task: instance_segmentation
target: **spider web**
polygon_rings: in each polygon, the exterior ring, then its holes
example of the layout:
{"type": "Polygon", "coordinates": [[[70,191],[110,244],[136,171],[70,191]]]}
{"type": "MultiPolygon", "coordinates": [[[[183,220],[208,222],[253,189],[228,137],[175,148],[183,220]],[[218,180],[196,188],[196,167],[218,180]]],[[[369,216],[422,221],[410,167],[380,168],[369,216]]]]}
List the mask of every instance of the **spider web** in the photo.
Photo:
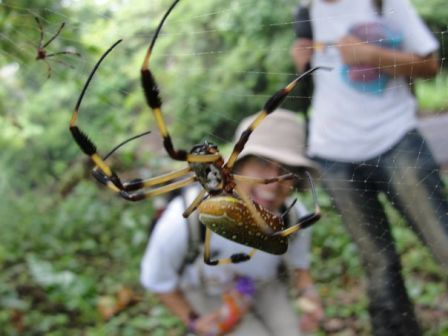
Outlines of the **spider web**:
{"type": "MultiPolygon", "coordinates": [[[[102,67],[87,95],[81,123],[85,123],[98,112],[90,113],[89,102],[95,100],[97,95],[101,93],[100,104],[105,107],[107,113],[122,113],[124,108],[119,99],[109,97],[104,94],[107,78],[114,73],[112,58],[129,58],[131,65],[125,65],[120,74],[126,73],[127,81],[137,83],[131,87],[110,88],[125,98],[134,96],[143,101],[143,96],[138,84],[139,68],[145,47],[151,37],[146,28],[149,23],[153,28],[167,5],[167,1],[154,1],[148,10],[146,2],[110,1],[94,1],[97,11],[86,13],[85,8],[87,1],[72,1],[66,0],[59,9],[34,5],[16,5],[0,0],[0,11],[7,10],[19,21],[23,19],[23,24],[16,24],[8,33],[0,32],[0,41],[5,48],[0,51],[0,77],[16,100],[21,100],[16,94],[22,86],[35,87],[46,85],[57,86],[66,75],[72,81],[74,90],[66,112],[67,124],[56,124],[61,128],[68,126],[69,113],[84,82],[96,59],[88,57],[61,56],[57,59],[65,63],[50,62],[53,69],[51,79],[46,79],[46,63],[36,61],[32,62],[36,55],[36,47],[39,40],[39,30],[31,16],[37,16],[42,20],[46,40],[56,32],[62,22],[67,22],[64,30],[48,48],[52,51],[71,50],[80,50],[79,35],[83,38],[82,43],[99,50],[105,50],[117,39],[124,38],[124,47],[116,51],[102,67]],[[20,83],[24,73],[37,72],[40,76],[35,76],[32,81],[24,84],[20,83]],[[69,15],[65,14],[64,8],[72,10],[69,15]],[[135,26],[138,21],[144,29],[135,26]],[[148,17],[155,17],[153,23],[148,17]]],[[[232,24],[231,18],[239,13],[248,13],[254,6],[254,1],[250,0],[231,1],[229,6],[207,6],[205,11],[175,15],[167,22],[158,42],[161,46],[161,53],[156,46],[154,53],[156,65],[176,68],[177,64],[192,63],[182,76],[187,78],[194,77],[196,81],[188,80],[189,84],[193,83],[192,91],[213,97],[220,95],[222,100],[252,101],[252,106],[261,107],[273,92],[256,92],[228,87],[222,91],[207,80],[207,75],[197,76],[198,72],[211,71],[221,65],[226,56],[233,57],[232,49],[214,45],[197,47],[197,40],[227,31],[234,34],[252,34],[232,24]],[[223,25],[207,29],[194,30],[186,28],[197,20],[219,20],[223,25]],[[178,49],[164,46],[174,39],[179,45],[178,49]],[[161,62],[162,58],[171,62],[161,62]]],[[[314,228],[313,271],[320,289],[331,293],[328,299],[328,305],[342,303],[341,296],[352,287],[365,289],[365,283],[359,279],[362,273],[355,246],[344,231],[340,217],[333,207],[323,189],[318,190],[324,217],[314,228]],[[342,255],[341,265],[334,266],[339,261],[334,254],[342,255]],[[334,287],[340,287],[343,291],[336,291],[334,287]]],[[[439,306],[438,313],[446,317],[447,307],[446,298],[431,305],[421,297],[428,297],[427,278],[434,279],[436,292],[441,293],[447,290],[442,272],[435,264],[427,250],[419,248],[420,257],[413,256],[412,249],[420,244],[408,228],[405,222],[391,206],[387,207],[402,258],[404,270],[411,295],[418,305],[419,313],[427,315],[439,306]],[[419,265],[429,264],[431,271],[423,270],[415,262],[418,257],[419,265]]],[[[235,129],[243,116],[257,112],[255,108],[239,115],[235,113],[216,113],[196,104],[194,96],[183,102],[188,111],[181,113],[175,111],[179,104],[173,103],[169,95],[175,95],[176,86],[182,86],[183,81],[169,75],[160,77],[162,97],[166,102],[164,112],[170,126],[176,146],[186,143],[176,139],[176,132],[184,132],[198,128],[198,120],[205,124],[208,118],[221,121],[229,129],[235,129]],[[204,113],[204,117],[192,120],[188,112],[197,108],[204,113]],[[176,79],[176,85],[169,84],[176,79]]],[[[434,98],[442,101],[429,116],[421,111],[420,126],[437,159],[443,166],[448,163],[447,140],[444,130],[439,128],[447,121],[445,112],[448,107],[446,92],[448,80],[442,70],[435,80],[421,79],[416,83],[418,97],[422,100],[436,91],[444,98],[434,98]]],[[[115,138],[116,129],[123,131],[121,139],[151,127],[153,132],[144,143],[148,147],[135,143],[129,147],[129,151],[141,150],[158,153],[153,163],[161,166],[156,168],[140,167],[142,175],[153,175],[170,164],[162,148],[159,134],[152,119],[148,117],[139,117],[137,122],[125,121],[122,125],[98,135],[94,123],[86,126],[89,134],[95,134],[95,140],[104,153],[110,148],[110,138],[115,138]]],[[[265,32],[274,35],[285,28],[291,31],[291,39],[273,49],[270,45],[251,46],[241,55],[256,54],[284,54],[288,59],[290,45],[292,41],[294,21],[291,14],[296,5],[294,1],[283,1],[289,8],[284,10],[284,18],[254,25],[255,33],[265,32]]],[[[226,67],[223,71],[242,81],[262,76],[267,80],[286,84],[296,73],[289,67],[276,68],[272,66],[266,69],[249,68],[238,71],[226,67]]],[[[202,126],[202,138],[221,144],[233,143],[231,133],[212,131],[202,126]]],[[[441,43],[441,70],[446,66],[447,30],[431,31],[441,43]]],[[[1,111],[0,120],[6,123],[25,123],[19,112],[6,108],[1,111]]],[[[427,318],[425,327],[428,332],[436,332],[443,319],[427,318]]],[[[15,131],[18,136],[30,139],[44,133],[43,129],[37,124],[32,134],[22,135],[19,126],[15,131]]],[[[366,304],[361,297],[346,295],[347,305],[366,304]]],[[[292,101],[307,98],[294,91],[287,100],[292,101]]],[[[312,209],[311,197],[305,195],[303,201],[312,209]]],[[[336,18],[321,18],[325,22],[336,18]]],[[[426,106],[431,106],[431,101],[425,101],[426,106]]],[[[123,114],[132,118],[134,114],[123,114]]]]}

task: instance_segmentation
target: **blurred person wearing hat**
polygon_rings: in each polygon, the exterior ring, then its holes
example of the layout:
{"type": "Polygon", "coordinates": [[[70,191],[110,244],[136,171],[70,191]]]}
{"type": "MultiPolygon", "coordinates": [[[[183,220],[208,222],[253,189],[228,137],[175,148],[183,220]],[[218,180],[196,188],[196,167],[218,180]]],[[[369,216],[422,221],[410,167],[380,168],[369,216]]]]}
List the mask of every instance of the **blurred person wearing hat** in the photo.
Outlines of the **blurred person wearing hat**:
{"type": "MultiPolygon", "coordinates": [[[[309,271],[310,257],[311,229],[304,229],[290,237],[288,252],[283,255],[273,255],[258,250],[248,262],[218,266],[207,266],[200,258],[183,268],[182,261],[188,249],[188,229],[182,214],[189,201],[178,197],[171,201],[150,238],[141,265],[141,282],[148,291],[156,294],[160,301],[185,323],[190,334],[205,336],[230,334],[235,335],[279,336],[300,335],[304,332],[316,331],[323,316],[321,301],[309,271]],[[242,314],[236,318],[227,318],[226,324],[222,322],[223,314],[232,310],[232,305],[225,307],[227,293],[237,293],[236,300],[242,314]],[[287,271],[292,288],[279,275],[279,269],[283,266],[287,271]],[[297,293],[297,308],[290,301],[290,288],[297,293]],[[301,312],[301,318],[296,311],[298,307],[301,312]]],[[[300,175],[305,170],[316,177],[318,172],[313,162],[301,154],[304,150],[303,126],[292,112],[279,108],[263,120],[251,135],[234,168],[234,172],[243,175],[263,178],[274,177],[290,171],[300,175]]],[[[271,212],[281,215],[293,202],[294,181],[284,181],[265,185],[257,184],[239,184],[253,200],[271,212]]],[[[249,253],[251,249],[217,235],[213,235],[211,241],[213,257],[226,257],[237,252],[249,253]]],[[[309,212],[301,202],[296,202],[285,218],[299,218],[309,212]]],[[[235,134],[236,140],[255,117],[254,115],[242,120],[235,134]]],[[[193,199],[198,192],[197,188],[189,188],[186,193],[188,199],[193,199]]]]}

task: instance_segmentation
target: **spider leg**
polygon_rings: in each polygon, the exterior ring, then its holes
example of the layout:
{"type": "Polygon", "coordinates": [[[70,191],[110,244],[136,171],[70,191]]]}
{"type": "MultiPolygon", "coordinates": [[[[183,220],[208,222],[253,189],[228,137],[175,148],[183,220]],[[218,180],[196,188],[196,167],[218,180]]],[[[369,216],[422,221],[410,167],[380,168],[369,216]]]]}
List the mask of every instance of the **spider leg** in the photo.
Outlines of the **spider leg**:
{"type": "Polygon", "coordinates": [[[153,47],[162,28],[165,21],[179,0],[175,0],[172,4],[163,17],[157,28],[146,54],[141,70],[141,77],[142,85],[147,102],[153,112],[154,116],[162,137],[164,146],[170,157],[175,160],[183,161],[187,161],[187,152],[184,150],[175,150],[169,133],[168,132],[164,119],[161,112],[161,108],[162,102],[159,93],[159,89],[154,77],[149,68],[149,62],[153,47]]]}
{"type": "Polygon", "coordinates": [[[220,154],[210,154],[204,155],[190,154],[183,150],[177,150],[175,149],[170,135],[163,117],[161,108],[162,102],[159,93],[158,85],[146,64],[141,70],[142,85],[146,98],[148,104],[152,111],[161,135],[163,139],[163,145],[168,154],[172,159],[180,161],[197,162],[214,162],[220,158],[220,154]]]}
{"type": "Polygon", "coordinates": [[[43,59],[47,66],[47,78],[48,80],[51,76],[52,72],[52,68],[48,61],[45,59],[43,59]]]}
{"type": "Polygon", "coordinates": [[[89,85],[96,71],[104,59],[122,40],[118,40],[102,55],[95,65],[88,78],[77,101],[70,123],[70,131],[74,139],[80,148],[86,155],[90,157],[93,162],[104,174],[107,178],[109,184],[110,180],[117,188],[113,188],[109,185],[112,189],[118,189],[121,185],[121,183],[116,175],[100,156],[97,152],[96,146],[89,138],[76,124],[81,103],[89,85]]]}
{"type": "Polygon", "coordinates": [[[273,233],[273,232],[272,228],[268,225],[257,210],[253,202],[247,194],[236,184],[235,189],[237,193],[241,198],[250,212],[255,222],[259,227],[261,231],[269,235],[273,233]]]}
{"type": "Polygon", "coordinates": [[[149,67],[149,63],[153,48],[165,21],[171,12],[180,0],[175,0],[164,15],[158,26],[145,56],[141,69],[141,80],[143,89],[146,99],[148,105],[152,111],[163,140],[164,148],[172,159],[180,161],[197,162],[214,162],[220,158],[219,154],[200,155],[187,153],[187,151],[181,149],[177,150],[175,149],[170,135],[166,126],[166,123],[163,117],[161,108],[162,104],[158,85],[149,67]]]}
{"type": "Polygon", "coordinates": [[[181,180],[175,181],[171,181],[173,180],[186,175],[191,171],[189,167],[157,177],[144,180],[138,178],[127,182],[122,182],[118,176],[114,173],[114,178],[110,179],[106,174],[97,167],[92,170],[92,175],[101,183],[127,200],[132,201],[138,201],[149,198],[177,189],[184,187],[196,181],[196,176],[189,176],[181,180]],[[144,189],[162,184],[167,182],[171,182],[170,183],[159,188],[147,190],[142,190],[144,189]]]}
{"type": "MultiPolygon", "coordinates": [[[[117,183],[113,183],[114,187],[112,189],[117,192],[117,188],[121,191],[135,191],[146,188],[165,183],[185,176],[192,171],[191,167],[187,167],[182,169],[161,175],[161,176],[145,179],[137,178],[130,181],[122,182],[118,176],[118,174],[116,177],[118,181],[117,183]]],[[[148,131],[135,135],[123,141],[117,145],[109,152],[103,157],[103,161],[105,161],[116,151],[121,147],[128,143],[145,135],[151,133],[151,131],[148,131]]],[[[105,185],[110,187],[110,183],[112,182],[104,172],[96,165],[92,170],[92,175],[101,183],[105,185]]]]}
{"type": "Polygon", "coordinates": [[[244,148],[245,145],[248,140],[250,135],[263,119],[278,108],[288,95],[290,94],[297,84],[302,78],[323,67],[315,67],[305,72],[301,75],[296,78],[285,87],[281,89],[272,95],[267,101],[262,111],[258,115],[255,119],[241,135],[239,139],[235,145],[233,151],[225,165],[225,167],[232,168],[238,157],[244,148]]]}
{"type": "Polygon", "coordinates": [[[282,182],[280,181],[295,179],[296,177],[293,173],[288,173],[286,174],[270,178],[260,178],[248,176],[233,174],[234,180],[238,182],[242,182],[254,184],[268,184],[276,182],[282,182]]]}
{"type": "Polygon", "coordinates": [[[212,231],[207,228],[206,231],[204,246],[204,262],[208,265],[212,266],[228,264],[233,263],[239,263],[247,261],[256,253],[256,249],[252,249],[248,254],[244,253],[240,253],[232,254],[229,258],[225,258],[217,259],[212,260],[211,255],[211,239],[212,231]]]}
{"type": "Polygon", "coordinates": [[[134,191],[136,190],[154,186],[156,185],[165,183],[184,176],[191,172],[191,167],[186,167],[186,168],[172,172],[156,177],[144,180],[140,179],[135,179],[129,182],[123,182],[123,190],[128,191],[134,191]]]}
{"type": "Polygon", "coordinates": [[[146,191],[139,190],[135,192],[129,192],[125,190],[119,191],[120,196],[127,200],[132,201],[139,201],[145,199],[151,198],[158,195],[162,194],[181,188],[185,187],[197,180],[195,176],[190,176],[190,177],[169,184],[152,190],[146,191]]]}
{"type": "Polygon", "coordinates": [[[107,154],[103,157],[103,160],[108,160],[106,159],[110,156],[117,150],[121,147],[129,142],[134,140],[151,133],[151,131],[145,131],[145,132],[138,134],[127,139],[123,141],[116,146],[107,154]]]}
{"type": "MultiPolygon", "coordinates": [[[[74,69],[75,67],[72,65],[68,63],[58,59],[52,59],[52,62],[55,62],[67,67],[74,69]]],[[[48,58],[47,56],[46,58],[48,58]]]]}
{"type": "Polygon", "coordinates": [[[43,47],[42,46],[44,35],[43,28],[42,24],[40,20],[37,16],[34,16],[36,22],[37,22],[40,34],[40,38],[38,47],[39,49],[43,47]]]}
{"type": "MultiPolygon", "coordinates": [[[[121,142],[117,145],[108,153],[103,157],[103,161],[105,161],[116,151],[121,147],[130,142],[141,137],[150,133],[151,133],[151,131],[147,131],[133,136],[121,142]]],[[[110,182],[111,182],[105,174],[96,166],[92,169],[92,174],[97,180],[99,182],[106,185],[110,182]]],[[[138,189],[139,188],[133,189],[132,186],[133,184],[137,184],[140,185],[142,180],[140,179],[135,179],[130,182],[120,183],[117,186],[122,187],[126,190],[134,190],[138,189]],[[128,189],[126,184],[131,184],[131,187],[128,189]]]]}
{"type": "Polygon", "coordinates": [[[315,187],[310,174],[306,170],[305,173],[306,174],[311,187],[313,197],[314,205],[314,211],[311,213],[301,217],[296,224],[284,230],[275,233],[271,236],[278,236],[287,237],[296,232],[302,229],[307,228],[319,220],[321,216],[320,206],[319,206],[316,192],[315,187]]]}
{"type": "Polygon", "coordinates": [[[58,36],[64,27],[65,26],[65,22],[63,22],[55,34],[41,47],[45,48],[58,36]]]}
{"type": "Polygon", "coordinates": [[[165,183],[186,175],[192,170],[188,167],[180,170],[165,174],[160,176],[147,179],[136,178],[130,181],[126,181],[122,182],[120,178],[117,175],[118,183],[116,183],[109,178],[101,169],[96,166],[92,169],[91,173],[97,180],[99,182],[105,185],[112,181],[116,187],[120,190],[127,191],[134,191],[154,186],[165,183]]]}
{"type": "Polygon", "coordinates": [[[204,189],[201,190],[201,191],[183,213],[182,215],[185,219],[186,218],[194,211],[195,211],[200,204],[208,195],[205,194],[208,192],[204,189]]]}
{"type": "MultiPolygon", "coordinates": [[[[126,183],[120,186],[117,182],[110,179],[102,172],[98,169],[94,174],[95,178],[101,183],[113,191],[118,194],[123,198],[129,201],[139,201],[145,199],[151,198],[155,196],[163,194],[171,191],[185,187],[196,181],[196,176],[191,176],[181,180],[176,181],[158,188],[153,189],[149,190],[142,190],[134,186],[130,188],[126,188],[126,183]]],[[[155,178],[151,179],[154,185],[156,185],[155,181],[159,178],[155,178]]],[[[130,184],[134,183],[131,180],[130,184]]]]}
{"type": "MultiPolygon", "coordinates": [[[[138,178],[132,180],[128,182],[122,182],[117,175],[117,178],[120,182],[115,184],[120,190],[129,191],[134,191],[145,188],[172,181],[188,174],[193,170],[189,167],[187,167],[182,169],[172,172],[156,177],[150,178],[145,180],[138,178]]],[[[140,134],[131,137],[123,141],[116,146],[107,154],[103,157],[103,161],[105,161],[117,150],[124,145],[147,134],[151,133],[151,131],[147,131],[140,134]]],[[[92,170],[92,175],[101,183],[106,185],[111,182],[105,174],[96,166],[92,170]]]]}
{"type": "Polygon", "coordinates": [[[283,220],[286,216],[291,210],[297,202],[297,200],[299,199],[295,198],[292,203],[288,206],[281,216],[281,217],[283,220]]]}
{"type": "Polygon", "coordinates": [[[77,52],[73,51],[61,51],[59,52],[51,53],[46,55],[46,58],[52,57],[54,56],[66,54],[73,55],[80,57],[81,57],[81,54],[77,52]]]}
{"type": "MultiPolygon", "coordinates": [[[[146,188],[173,181],[189,174],[193,170],[189,167],[188,167],[172,172],[156,177],[144,180],[139,177],[128,182],[122,182],[117,174],[116,176],[117,182],[112,182],[105,173],[96,166],[92,169],[92,175],[101,183],[107,186],[115,192],[122,192],[120,191],[128,192],[146,188]]],[[[151,133],[151,131],[147,131],[131,137],[123,141],[116,146],[107,154],[103,157],[103,161],[105,161],[117,150],[124,145],[147,134],[151,133]]],[[[134,197],[131,193],[124,193],[124,196],[131,198],[134,197]]]]}
{"type": "MultiPolygon", "coordinates": [[[[46,57],[42,59],[47,65],[48,69],[48,73],[47,78],[50,78],[52,73],[52,68],[49,61],[48,60],[47,61],[48,57],[47,55],[46,57]]],[[[67,67],[74,69],[75,67],[72,65],[65,62],[61,60],[58,60],[52,59],[52,62],[55,62],[64,66],[67,67]]]]}

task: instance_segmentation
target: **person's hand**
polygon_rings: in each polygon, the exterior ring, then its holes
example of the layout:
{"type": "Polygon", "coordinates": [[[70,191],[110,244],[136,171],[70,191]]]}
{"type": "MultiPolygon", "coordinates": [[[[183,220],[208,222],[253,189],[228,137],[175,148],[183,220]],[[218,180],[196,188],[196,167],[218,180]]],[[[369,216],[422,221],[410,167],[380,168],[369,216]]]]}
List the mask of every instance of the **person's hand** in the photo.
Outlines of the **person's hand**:
{"type": "Polygon", "coordinates": [[[194,320],[194,322],[188,327],[195,335],[200,336],[217,336],[221,335],[218,327],[219,317],[219,310],[202,316],[194,320]]]}
{"type": "Polygon", "coordinates": [[[299,38],[301,39],[296,39],[291,48],[290,53],[294,63],[297,69],[301,71],[305,71],[306,64],[310,62],[313,52],[313,41],[309,39],[299,38]]]}
{"type": "Polygon", "coordinates": [[[365,65],[374,65],[375,61],[378,62],[378,52],[381,48],[360,39],[352,35],[347,35],[338,41],[335,46],[338,48],[343,62],[344,63],[350,66],[365,65]]]}
{"type": "Polygon", "coordinates": [[[315,332],[319,330],[320,324],[324,316],[324,312],[319,294],[314,290],[314,286],[302,292],[303,293],[297,298],[297,303],[298,307],[301,312],[301,317],[299,322],[299,326],[301,331],[307,333],[311,333],[315,332]]]}

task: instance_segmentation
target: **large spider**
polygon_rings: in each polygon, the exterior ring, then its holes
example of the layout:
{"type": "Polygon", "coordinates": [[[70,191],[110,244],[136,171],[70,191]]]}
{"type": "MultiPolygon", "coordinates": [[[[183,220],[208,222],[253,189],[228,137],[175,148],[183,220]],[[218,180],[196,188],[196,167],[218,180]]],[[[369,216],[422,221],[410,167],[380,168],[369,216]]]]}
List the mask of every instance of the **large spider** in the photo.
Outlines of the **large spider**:
{"type": "Polygon", "coordinates": [[[314,68],[295,79],[268,99],[263,109],[243,133],[236,143],[230,156],[225,163],[216,145],[206,141],[193,147],[190,151],[175,149],[161,112],[162,103],[157,84],[149,68],[149,59],[158,35],[166,19],[179,0],[175,0],[163,17],[148,48],[141,70],[142,87],[148,104],[152,111],[163,140],[164,147],[171,159],[188,163],[188,167],[159,176],[147,179],[138,178],[130,181],[122,181],[97,152],[96,147],[84,132],[79,129],[76,123],[81,102],[91,80],[102,61],[121,40],[112,45],[100,58],[88,78],[78,100],[70,122],[70,131],[83,152],[90,157],[95,166],[92,172],[96,179],[128,201],[138,201],[175,190],[197,182],[201,184],[202,190],[184,212],[182,216],[187,217],[198,208],[200,221],[207,227],[206,232],[204,259],[206,263],[212,265],[241,262],[250,259],[257,249],[274,254],[285,254],[288,244],[286,238],[299,230],[309,226],[320,218],[320,210],[315,189],[310,175],[306,173],[312,190],[315,208],[312,213],[302,217],[292,226],[286,229],[282,216],[276,216],[251,200],[249,196],[238,186],[238,182],[267,184],[287,180],[298,179],[297,175],[290,173],[265,179],[233,174],[232,170],[239,154],[243,149],[251,134],[260,122],[277,108],[294,88],[300,79],[318,69],[314,68]],[[250,253],[236,253],[227,258],[212,261],[210,251],[210,239],[212,231],[234,241],[253,248],[250,253]]]}
{"type": "MultiPolygon", "coordinates": [[[[47,53],[46,49],[51,42],[55,40],[57,36],[61,33],[65,25],[65,22],[62,23],[59,28],[54,35],[50,37],[48,41],[44,43],[44,30],[41,21],[38,17],[34,17],[38,25],[39,30],[40,34],[40,38],[39,43],[37,49],[36,60],[43,60],[47,65],[48,69],[48,73],[47,78],[51,77],[52,68],[48,61],[48,59],[55,56],[62,55],[66,54],[73,55],[80,57],[82,55],[79,53],[74,51],[68,50],[61,51],[52,53],[47,53]]],[[[64,64],[66,64],[61,61],[55,61],[64,64]]]]}

